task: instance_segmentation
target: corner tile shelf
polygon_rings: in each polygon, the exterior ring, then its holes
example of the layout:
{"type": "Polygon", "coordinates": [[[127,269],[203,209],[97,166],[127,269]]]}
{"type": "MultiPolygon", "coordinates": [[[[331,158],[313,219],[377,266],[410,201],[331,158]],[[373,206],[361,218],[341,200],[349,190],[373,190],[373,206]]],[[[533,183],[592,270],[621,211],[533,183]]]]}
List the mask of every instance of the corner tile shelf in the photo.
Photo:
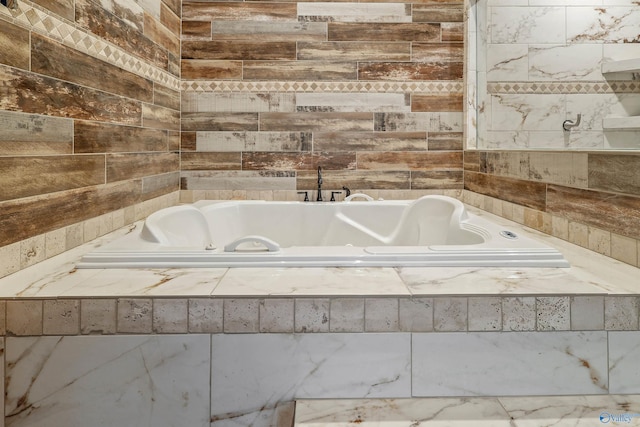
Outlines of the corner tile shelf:
{"type": "MultiPolygon", "coordinates": [[[[603,119],[603,123],[602,125],[604,130],[640,130],[640,116],[608,116],[603,119]]],[[[640,58],[636,58],[632,59],[607,62],[602,64],[601,70],[603,74],[612,73],[631,73],[635,75],[640,73],[640,58]]]]}
{"type": "Polygon", "coordinates": [[[602,64],[601,68],[602,74],[609,73],[617,73],[621,72],[640,73],[640,58],[636,58],[627,60],[613,61],[607,62],[602,64]]]}
{"type": "Polygon", "coordinates": [[[603,119],[603,124],[602,126],[604,130],[640,130],[640,116],[608,116],[603,119]]]}

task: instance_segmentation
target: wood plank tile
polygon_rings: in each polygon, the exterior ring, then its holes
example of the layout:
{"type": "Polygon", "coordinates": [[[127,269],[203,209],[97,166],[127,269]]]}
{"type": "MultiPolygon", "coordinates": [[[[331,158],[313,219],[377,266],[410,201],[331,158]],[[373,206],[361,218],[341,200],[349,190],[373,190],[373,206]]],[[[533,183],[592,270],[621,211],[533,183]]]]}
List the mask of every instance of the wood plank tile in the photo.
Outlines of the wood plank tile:
{"type": "Polygon", "coordinates": [[[298,14],[298,20],[304,21],[349,22],[365,22],[373,24],[393,22],[411,22],[411,5],[390,2],[380,3],[336,2],[299,2],[297,10],[298,14]]]}
{"type": "Polygon", "coordinates": [[[181,74],[183,79],[188,80],[195,80],[200,79],[211,80],[242,79],[242,61],[210,60],[181,60],[181,74]]]}
{"type": "Polygon", "coordinates": [[[464,6],[460,4],[414,4],[412,7],[412,14],[413,22],[464,22],[464,6]]]}
{"type": "Polygon", "coordinates": [[[394,81],[417,80],[462,80],[463,76],[463,63],[444,62],[438,63],[386,62],[360,62],[358,65],[358,75],[360,80],[390,80],[394,81]]]}
{"type": "Polygon", "coordinates": [[[265,131],[307,131],[331,129],[335,131],[373,131],[373,114],[369,113],[260,113],[260,130],[265,131]]]}
{"type": "Polygon", "coordinates": [[[228,170],[220,170],[218,171],[183,171],[181,174],[181,188],[187,190],[229,190],[233,191],[242,190],[296,190],[296,173],[283,171],[250,171],[228,170]]]}
{"type": "Polygon", "coordinates": [[[30,65],[30,50],[29,31],[0,19],[0,46],[3,46],[0,50],[0,63],[23,69],[28,70],[30,65]]]}
{"type": "Polygon", "coordinates": [[[176,55],[180,55],[180,41],[179,36],[173,33],[170,29],[166,27],[159,21],[149,14],[145,12],[144,17],[144,35],[157,44],[163,47],[176,55]]]}
{"type": "Polygon", "coordinates": [[[462,63],[464,59],[464,43],[412,43],[412,60],[415,62],[453,62],[462,63]]]}
{"type": "Polygon", "coordinates": [[[168,150],[171,151],[176,151],[174,152],[180,151],[181,141],[181,132],[179,131],[168,131],[168,150]]]}
{"type": "Polygon", "coordinates": [[[512,178],[495,176],[470,171],[466,171],[464,178],[464,189],[497,198],[528,207],[542,211],[545,211],[546,203],[546,184],[512,178]]]}
{"type": "Polygon", "coordinates": [[[118,181],[129,180],[142,177],[178,171],[180,167],[179,156],[177,153],[129,153],[123,154],[120,153],[116,154],[107,154],[107,162],[106,167],[107,183],[118,181]]]}
{"type": "Polygon", "coordinates": [[[39,115],[33,115],[4,111],[0,111],[0,156],[25,155],[71,154],[73,149],[73,120],[39,115]]]}
{"type": "Polygon", "coordinates": [[[465,171],[478,172],[480,171],[480,154],[478,151],[466,150],[465,149],[463,163],[465,171]]]}
{"type": "Polygon", "coordinates": [[[164,174],[155,175],[142,178],[142,187],[141,196],[143,200],[147,200],[167,194],[180,190],[180,172],[177,171],[164,174]]]}
{"type": "Polygon", "coordinates": [[[253,42],[237,41],[217,41],[185,40],[182,44],[182,59],[226,60],[241,60],[245,61],[254,60],[293,60],[296,56],[296,43],[291,41],[285,42],[265,42],[257,41],[253,42]]]}
{"type": "Polygon", "coordinates": [[[147,104],[143,104],[142,108],[143,120],[143,126],[159,129],[176,130],[180,130],[180,114],[179,110],[175,110],[156,105],[147,104]]]}
{"type": "Polygon", "coordinates": [[[549,185],[547,193],[547,212],[578,222],[590,225],[625,236],[640,239],[640,198],[636,197],[592,190],[575,189],[563,186],[549,185]]]}
{"type": "Polygon", "coordinates": [[[33,2],[68,20],[73,21],[74,17],[74,0],[33,0],[33,2]]]}
{"type": "Polygon", "coordinates": [[[258,113],[213,113],[209,112],[199,113],[193,113],[187,112],[182,114],[181,123],[182,131],[258,131],[258,113]]]}
{"type": "Polygon", "coordinates": [[[69,83],[11,68],[0,66],[0,109],[81,119],[104,121],[135,125],[140,125],[142,120],[142,109],[140,102],[69,83]]]}
{"type": "Polygon", "coordinates": [[[433,112],[399,113],[395,112],[385,113],[379,113],[374,113],[375,127],[375,131],[416,131],[439,132],[463,132],[463,112],[433,112]]]}
{"type": "Polygon", "coordinates": [[[443,42],[460,42],[464,41],[464,23],[442,23],[442,33],[441,37],[443,42]]]}
{"type": "MultiPolygon", "coordinates": [[[[181,20],[177,12],[174,10],[164,2],[161,5],[160,16],[160,20],[161,24],[165,26],[169,30],[171,34],[179,39],[181,30],[181,20]]],[[[179,0],[175,2],[179,4],[179,0]]],[[[178,9],[180,8],[178,5],[178,9]]]]}
{"type": "Polygon", "coordinates": [[[463,111],[463,94],[447,94],[441,95],[413,94],[411,97],[411,112],[426,112],[449,111],[463,111]]]}
{"type": "Polygon", "coordinates": [[[181,155],[181,170],[185,171],[194,170],[242,170],[242,153],[238,152],[183,152],[181,155]]]}
{"type": "Polygon", "coordinates": [[[411,189],[461,189],[464,187],[463,176],[463,171],[459,170],[452,170],[448,171],[411,171],[411,189]]]}
{"type": "Polygon", "coordinates": [[[140,33],[143,33],[144,29],[144,16],[145,10],[138,2],[127,0],[102,0],[99,5],[105,10],[109,12],[140,33]]]}
{"type": "Polygon", "coordinates": [[[328,81],[357,80],[357,74],[356,63],[348,62],[306,61],[254,61],[244,60],[243,75],[244,79],[249,80],[313,80],[328,81]]]}
{"type": "Polygon", "coordinates": [[[547,183],[583,188],[587,188],[588,184],[588,153],[566,152],[534,152],[528,154],[529,159],[528,163],[529,167],[528,176],[529,179],[547,183]]]}
{"type": "Polygon", "coordinates": [[[463,150],[463,142],[464,132],[429,132],[427,136],[428,143],[428,147],[429,151],[450,150],[463,150]]]}
{"type": "Polygon", "coordinates": [[[313,133],[313,142],[315,150],[332,152],[339,151],[418,151],[427,149],[426,132],[321,132],[313,133]]]}
{"type": "Polygon", "coordinates": [[[116,125],[98,122],[80,121],[76,121],[74,131],[74,153],[102,153],[125,152],[154,151],[166,151],[168,147],[168,139],[167,132],[163,130],[152,129],[137,127],[116,125]]]}
{"type": "Polygon", "coordinates": [[[280,152],[291,151],[296,152],[311,151],[312,147],[312,132],[221,132],[201,131],[196,133],[196,139],[195,146],[197,151],[214,151],[218,152],[227,151],[259,151],[280,152]]]}
{"type": "Polygon", "coordinates": [[[408,42],[299,42],[297,60],[317,60],[340,61],[411,61],[411,44],[408,42]]]}
{"type": "MultiPolygon", "coordinates": [[[[411,189],[410,171],[385,171],[369,170],[365,171],[359,170],[333,170],[325,169],[323,164],[323,188],[328,189],[334,189],[338,190],[345,186],[353,190],[358,189],[411,189]]],[[[297,171],[297,190],[317,190],[317,170],[297,171]]],[[[325,193],[328,199],[330,193],[325,193]]]]}
{"type": "Polygon", "coordinates": [[[220,21],[224,20],[231,21],[267,21],[271,22],[284,21],[297,22],[297,3],[265,2],[217,2],[213,1],[204,3],[200,2],[183,1],[182,14],[183,21],[192,20],[203,20],[220,21]]]}
{"type": "Polygon", "coordinates": [[[0,203],[0,221],[3,225],[0,229],[0,247],[9,244],[86,220],[103,214],[130,206],[141,201],[141,180],[126,181],[111,185],[103,185],[59,192],[0,203]]]}
{"type": "Polygon", "coordinates": [[[223,93],[217,92],[184,92],[182,96],[182,112],[232,112],[236,113],[251,112],[259,113],[262,112],[295,112],[296,93],[278,92],[266,92],[227,92],[223,93]]]}
{"type": "Polygon", "coordinates": [[[212,40],[212,21],[183,21],[182,26],[182,40],[212,40]]]}
{"type": "Polygon", "coordinates": [[[104,156],[95,155],[93,156],[51,156],[37,157],[33,156],[23,157],[0,157],[0,201],[15,199],[100,184],[105,182],[104,173],[105,161],[104,156]]]}
{"type": "Polygon", "coordinates": [[[191,132],[183,131],[181,133],[181,137],[180,150],[184,152],[185,151],[196,151],[197,147],[196,143],[197,139],[197,132],[191,132]]]}
{"type": "Polygon", "coordinates": [[[162,69],[168,70],[168,53],[164,49],[147,38],[136,29],[133,28],[123,20],[108,12],[99,5],[94,3],[89,0],[75,0],[75,22],[79,25],[87,29],[96,35],[122,48],[128,52],[147,60],[152,64],[162,69]]]}
{"type": "Polygon", "coordinates": [[[302,42],[325,41],[327,37],[327,24],[322,22],[303,22],[297,21],[293,22],[253,21],[225,21],[217,20],[213,22],[211,39],[220,41],[224,40],[253,41],[286,42],[291,41],[302,42]]]}
{"type": "Polygon", "coordinates": [[[162,4],[167,6],[176,16],[181,17],[182,13],[182,0],[162,0],[162,4]]]}
{"type": "Polygon", "coordinates": [[[392,170],[427,170],[462,169],[462,152],[426,152],[387,152],[381,153],[363,152],[359,152],[357,156],[357,169],[363,169],[392,170]]]}
{"type": "Polygon", "coordinates": [[[33,32],[31,55],[32,71],[38,73],[123,96],[147,102],[153,102],[153,82],[137,75],[105,62],[96,59],[38,34],[33,32]],[[102,76],[96,79],[96,75],[102,76]]]}
{"type": "Polygon", "coordinates": [[[601,153],[588,153],[588,186],[592,189],[610,191],[632,195],[640,195],[640,155],[636,154],[625,155],[601,153]]]}
{"type": "Polygon", "coordinates": [[[171,109],[180,111],[181,104],[181,97],[180,92],[154,82],[154,104],[165,107],[171,109]]]}
{"type": "Polygon", "coordinates": [[[384,41],[388,42],[392,41],[441,42],[441,37],[440,24],[426,23],[377,23],[373,25],[369,23],[352,23],[330,22],[328,25],[328,41],[384,41]]]}
{"type": "Polygon", "coordinates": [[[356,158],[355,153],[301,153],[275,153],[253,152],[244,152],[242,158],[242,170],[277,170],[288,171],[317,169],[318,166],[322,166],[322,168],[327,170],[334,169],[354,169],[356,164],[356,158]]]}

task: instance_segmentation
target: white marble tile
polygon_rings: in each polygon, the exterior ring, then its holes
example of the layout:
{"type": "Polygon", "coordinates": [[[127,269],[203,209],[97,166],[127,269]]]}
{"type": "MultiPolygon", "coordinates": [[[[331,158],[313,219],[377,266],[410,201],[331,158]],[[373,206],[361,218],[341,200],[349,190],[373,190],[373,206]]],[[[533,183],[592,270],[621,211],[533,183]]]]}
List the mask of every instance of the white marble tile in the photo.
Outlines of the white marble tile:
{"type": "Polygon", "coordinates": [[[640,412],[640,398],[636,396],[603,395],[605,396],[560,396],[538,397],[502,397],[498,399],[501,404],[513,420],[513,427],[538,427],[543,426],[566,427],[588,427],[612,425],[627,425],[636,421],[632,419],[628,421],[616,422],[610,416],[617,416],[623,414],[636,414],[640,412]]]}
{"type": "Polygon", "coordinates": [[[529,45],[528,60],[528,81],[570,81],[583,80],[587,81],[602,80],[601,68],[602,54],[602,45],[583,44],[571,45],[559,44],[561,45],[529,45]]]}
{"type": "MultiPolygon", "coordinates": [[[[169,269],[113,269],[101,270],[99,274],[79,282],[59,294],[63,296],[132,296],[136,295],[155,296],[205,296],[210,295],[227,269],[223,268],[210,268],[184,269],[173,268],[169,269]]],[[[88,269],[82,269],[76,272],[92,271],[88,269]]]]}
{"type": "Polygon", "coordinates": [[[518,333],[480,332],[476,333],[462,333],[412,334],[413,396],[462,396],[485,395],[493,396],[532,395],[607,394],[607,332],[524,332],[518,333]]]}
{"type": "Polygon", "coordinates": [[[67,427],[71,425],[107,425],[166,426],[170,425],[209,426],[209,379],[201,372],[207,372],[210,361],[210,337],[205,335],[184,336],[117,336],[105,337],[85,336],[75,337],[7,338],[6,343],[7,375],[5,408],[8,424],[12,426],[47,427],[67,427]]]}
{"type": "Polygon", "coordinates": [[[506,6],[504,7],[492,7],[490,11],[490,43],[496,43],[565,43],[565,7],[516,7],[506,6]]]}
{"type": "Polygon", "coordinates": [[[410,397],[410,335],[405,333],[383,334],[342,334],[303,334],[245,334],[212,336],[212,426],[232,426],[251,425],[257,427],[269,425],[272,410],[278,403],[300,398],[347,398],[410,397]]]}
{"type": "Polygon", "coordinates": [[[409,295],[408,291],[393,268],[235,268],[229,270],[212,294],[216,296],[284,295],[310,296],[379,295],[409,295]]]}
{"type": "Polygon", "coordinates": [[[441,295],[524,294],[566,294],[570,293],[593,294],[605,294],[604,290],[595,286],[587,280],[573,278],[572,268],[487,268],[459,267],[446,269],[435,269],[415,267],[407,267],[399,269],[400,276],[407,285],[412,295],[416,296],[425,295],[441,295]]]}
{"type": "Polygon", "coordinates": [[[512,130],[556,130],[561,125],[565,115],[565,95],[555,94],[551,95],[541,94],[493,94],[491,104],[491,130],[501,130],[505,131],[512,130]]]}
{"type": "Polygon", "coordinates": [[[489,44],[487,48],[486,56],[487,60],[487,80],[491,82],[502,81],[524,81],[528,80],[528,54],[528,45],[524,44],[489,44]]]}
{"type": "MultiPolygon", "coordinates": [[[[611,331],[609,334],[609,388],[611,393],[640,393],[640,371],[638,368],[638,362],[640,359],[640,332],[634,331],[615,332],[611,331]]],[[[637,412],[640,412],[640,405],[639,407],[637,412]]]]}
{"type": "Polygon", "coordinates": [[[636,5],[627,7],[617,7],[615,6],[603,8],[591,7],[575,7],[571,8],[571,19],[566,22],[567,42],[572,43],[622,43],[639,42],[639,37],[636,24],[640,21],[640,10],[636,5]]]}
{"type": "Polygon", "coordinates": [[[506,427],[511,426],[509,416],[496,399],[440,398],[416,398],[412,399],[388,399],[338,400],[300,400],[296,402],[295,426],[300,427],[333,427],[353,425],[358,425],[362,427],[374,426],[397,427],[414,427],[420,425],[439,427],[451,426],[506,427]]]}

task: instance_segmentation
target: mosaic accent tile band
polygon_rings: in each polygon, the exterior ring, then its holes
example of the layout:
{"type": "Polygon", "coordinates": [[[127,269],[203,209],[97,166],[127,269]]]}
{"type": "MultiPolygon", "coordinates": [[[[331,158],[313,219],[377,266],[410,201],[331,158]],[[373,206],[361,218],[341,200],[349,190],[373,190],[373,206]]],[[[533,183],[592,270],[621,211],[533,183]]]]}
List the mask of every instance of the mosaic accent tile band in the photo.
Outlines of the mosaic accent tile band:
{"type": "Polygon", "coordinates": [[[512,94],[591,94],[614,93],[640,93],[640,82],[622,81],[598,82],[586,82],[582,81],[570,82],[566,81],[560,82],[524,82],[513,82],[487,83],[487,90],[489,94],[505,93],[512,94]]]}
{"type": "Polygon", "coordinates": [[[382,92],[391,93],[420,93],[427,92],[433,94],[462,94],[464,89],[464,83],[447,81],[392,82],[380,81],[373,82],[367,81],[331,82],[314,81],[316,82],[292,81],[281,82],[277,81],[195,81],[186,80],[181,83],[181,90],[189,92],[260,92],[267,91],[290,92],[355,92],[378,93],[382,92]]]}

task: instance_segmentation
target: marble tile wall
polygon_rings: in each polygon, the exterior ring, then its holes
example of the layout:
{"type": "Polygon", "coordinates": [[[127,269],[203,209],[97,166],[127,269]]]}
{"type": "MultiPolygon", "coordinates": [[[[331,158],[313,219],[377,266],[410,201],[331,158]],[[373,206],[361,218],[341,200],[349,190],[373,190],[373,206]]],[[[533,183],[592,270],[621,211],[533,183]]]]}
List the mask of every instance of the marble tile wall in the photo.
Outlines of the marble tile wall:
{"type": "Polygon", "coordinates": [[[265,2],[261,3],[207,2],[184,0],[183,4],[182,55],[182,189],[188,191],[278,191],[315,190],[317,186],[316,168],[323,166],[324,189],[404,190],[461,189],[462,183],[464,2],[460,0],[425,4],[406,2],[265,2]]]}
{"type": "Polygon", "coordinates": [[[114,216],[121,226],[131,221],[135,206],[179,190],[180,106],[180,2],[175,0],[116,0],[97,3],[89,0],[35,1],[24,0],[16,10],[0,6],[0,107],[0,216],[0,252],[13,244],[22,244],[30,255],[27,264],[51,255],[58,245],[74,247],[74,240],[87,241],[87,234],[78,238],[75,231],[86,221],[101,222],[114,216]]]}
{"type": "Polygon", "coordinates": [[[294,399],[400,399],[436,396],[498,396],[522,403],[523,396],[579,396],[582,400],[614,393],[639,393],[636,371],[638,332],[592,332],[535,332],[505,333],[499,332],[278,334],[206,334],[8,337],[1,339],[4,351],[0,356],[6,369],[4,414],[0,425],[63,427],[83,424],[89,419],[99,425],[208,426],[272,426],[283,408],[294,399]]]}
{"type": "Polygon", "coordinates": [[[635,29],[640,23],[640,15],[636,7],[624,0],[603,2],[599,1],[522,2],[507,2],[483,0],[475,3],[474,16],[475,31],[468,33],[477,40],[476,64],[471,71],[477,72],[477,140],[475,146],[481,149],[639,149],[639,131],[635,130],[619,130],[603,128],[603,117],[608,116],[640,116],[640,86],[635,80],[634,73],[602,73],[601,68],[605,62],[640,58],[639,35],[635,29]],[[569,132],[562,131],[562,122],[566,119],[574,120],[578,114],[582,115],[581,124],[569,132]]]}

